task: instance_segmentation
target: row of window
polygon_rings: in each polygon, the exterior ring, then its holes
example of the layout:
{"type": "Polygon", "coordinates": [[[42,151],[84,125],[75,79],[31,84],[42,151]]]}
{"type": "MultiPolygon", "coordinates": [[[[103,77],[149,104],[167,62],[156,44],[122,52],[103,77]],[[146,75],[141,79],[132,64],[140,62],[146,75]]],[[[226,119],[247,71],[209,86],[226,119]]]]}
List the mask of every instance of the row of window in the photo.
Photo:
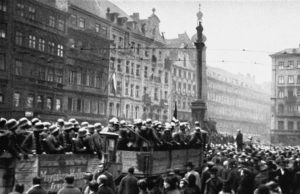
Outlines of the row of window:
{"type": "Polygon", "coordinates": [[[32,34],[26,35],[25,36],[23,32],[17,31],[15,37],[15,41],[16,45],[22,46],[26,46],[32,49],[36,49],[42,52],[47,52],[51,54],[56,55],[60,57],[63,57],[64,55],[64,47],[62,44],[56,43],[53,41],[44,39],[43,37],[38,37],[32,34]]]}
{"type": "Polygon", "coordinates": [[[192,80],[194,81],[196,76],[195,73],[194,73],[190,71],[185,70],[178,68],[174,68],[173,71],[173,75],[176,76],[177,76],[184,79],[192,80]]]}
{"type": "MultiPolygon", "coordinates": [[[[35,7],[31,5],[26,5],[22,2],[18,2],[16,6],[16,12],[18,16],[34,21],[36,20],[37,11],[35,7]]],[[[65,22],[64,20],[53,15],[51,15],[47,18],[47,22],[46,25],[52,28],[55,28],[61,31],[64,31],[65,29],[65,22]]]]}
{"type": "Polygon", "coordinates": [[[293,69],[298,68],[299,70],[300,66],[300,60],[298,60],[297,59],[296,64],[295,66],[295,61],[293,60],[288,60],[287,62],[283,61],[279,61],[278,64],[278,69],[282,70],[283,69],[293,69]]]}
{"type": "Polygon", "coordinates": [[[20,92],[15,92],[13,95],[13,106],[16,108],[25,108],[32,109],[34,108],[42,110],[46,110],[53,111],[51,110],[57,111],[61,111],[62,109],[62,103],[61,98],[55,98],[51,96],[45,95],[36,95],[32,93],[27,94],[22,97],[22,93],[20,92]]]}
{"type": "Polygon", "coordinates": [[[106,103],[102,100],[84,98],[75,98],[69,97],[68,99],[67,106],[67,110],[72,112],[83,113],[92,114],[96,114],[105,115],[106,109],[106,103]]]}
{"type": "MultiPolygon", "coordinates": [[[[141,97],[140,92],[140,85],[138,85],[130,84],[129,81],[126,81],[125,84],[125,94],[123,95],[138,98],[140,98],[141,97]]],[[[120,95],[123,94],[122,91],[122,83],[121,81],[117,81],[116,84],[116,94],[120,95]]],[[[159,100],[159,95],[161,91],[157,88],[154,88],[153,98],[157,101],[159,100]]],[[[143,95],[149,95],[150,99],[151,97],[152,91],[150,91],[149,92],[148,87],[144,87],[143,90],[143,95]],[[150,92],[150,96],[149,94],[150,92]]],[[[111,82],[110,91],[111,95],[115,93],[114,89],[113,82],[111,82]]],[[[161,98],[163,98],[166,100],[169,98],[167,90],[166,92],[165,90],[164,95],[163,97],[161,93],[161,98]]]]}
{"type": "Polygon", "coordinates": [[[59,83],[63,83],[63,70],[61,69],[50,67],[40,65],[36,68],[32,68],[32,70],[30,73],[30,75],[26,72],[28,67],[20,60],[16,60],[15,63],[15,75],[22,76],[28,76],[37,78],[37,79],[46,81],[59,83]]]}
{"type": "Polygon", "coordinates": [[[215,116],[213,115],[220,117],[225,118],[223,117],[229,118],[233,120],[237,119],[238,120],[250,120],[254,121],[263,122],[266,120],[266,115],[263,113],[259,113],[251,111],[244,111],[230,107],[225,107],[217,105],[212,105],[214,106],[210,106],[208,109],[211,114],[208,115],[215,116]]]}
{"type": "MultiPolygon", "coordinates": [[[[125,69],[125,73],[129,75],[140,77],[142,74],[142,68],[140,64],[134,64],[133,62],[127,61],[126,62],[125,69]]],[[[149,78],[153,80],[155,76],[156,72],[156,68],[154,67],[153,66],[151,70],[151,74],[149,74],[149,69],[151,69],[147,66],[144,66],[143,70],[143,74],[144,78],[149,78]]],[[[121,73],[124,73],[123,69],[124,63],[125,61],[121,59],[117,59],[117,66],[116,70],[121,73]]],[[[113,70],[115,70],[115,58],[112,57],[110,61],[110,68],[113,70]]],[[[169,73],[167,72],[165,72],[164,77],[164,83],[167,84],[169,83],[169,73]]],[[[163,72],[162,70],[158,70],[157,74],[158,74],[157,76],[160,80],[161,82],[161,77],[163,76],[163,72]]]]}
{"type": "Polygon", "coordinates": [[[278,77],[278,84],[282,84],[286,83],[291,84],[297,83],[300,84],[300,75],[289,75],[285,76],[281,75],[279,76],[278,77]],[[297,77],[297,82],[294,81],[296,81],[295,77],[296,79],[297,77]]]}
{"type": "Polygon", "coordinates": [[[296,96],[300,96],[300,87],[299,87],[292,89],[288,89],[286,94],[285,89],[281,88],[278,89],[278,97],[281,98],[287,97],[290,98],[296,96]]]}
{"type": "Polygon", "coordinates": [[[300,113],[300,105],[287,105],[285,108],[284,104],[278,104],[278,113],[285,113],[285,111],[288,113],[300,113]]]}
{"type": "Polygon", "coordinates": [[[285,121],[278,121],[278,129],[281,130],[286,130],[284,129],[293,130],[300,130],[300,121],[287,121],[287,126],[285,126],[285,121]]]}
{"type": "Polygon", "coordinates": [[[122,111],[119,103],[115,103],[111,102],[109,105],[108,110],[109,116],[124,117],[127,119],[136,119],[140,118],[140,110],[139,106],[137,106],[126,104],[125,107],[125,115],[124,115],[120,112],[122,111]]]}
{"type": "MultiPolygon", "coordinates": [[[[207,72],[207,76],[221,81],[226,82],[233,85],[240,86],[246,88],[251,88],[251,85],[250,87],[249,83],[239,79],[230,77],[227,77],[222,74],[212,71],[208,70],[207,72]]],[[[252,78],[247,79],[251,82],[254,82],[250,79],[252,78]]]]}
{"type": "Polygon", "coordinates": [[[193,100],[191,99],[182,99],[182,101],[179,97],[176,101],[175,99],[177,106],[177,108],[180,109],[185,109],[190,110],[190,106],[193,100]]]}
{"type": "Polygon", "coordinates": [[[144,55],[144,57],[148,58],[151,54],[150,55],[150,51],[152,51],[152,56],[155,56],[153,57],[152,58],[152,62],[156,62],[156,57],[158,54],[158,60],[162,60],[163,56],[163,54],[161,50],[158,50],[155,48],[150,49],[148,46],[144,47],[144,45],[139,43],[137,43],[134,41],[128,42],[128,37],[125,42],[125,40],[123,37],[112,34],[112,39],[113,43],[112,44],[113,48],[121,49],[121,51],[124,51],[125,49],[129,49],[134,53],[139,56],[144,55]],[[144,50],[143,54],[142,51],[142,50],[144,50]]]}
{"type": "MultiPolygon", "coordinates": [[[[87,25],[86,26],[86,22],[85,18],[77,16],[78,15],[72,14],[70,18],[71,24],[76,27],[78,27],[82,29],[85,29],[87,25]]],[[[105,36],[109,35],[108,34],[108,26],[104,24],[96,23],[95,22],[94,27],[95,32],[96,32],[105,36]]]]}
{"type": "MultiPolygon", "coordinates": [[[[108,108],[108,110],[109,116],[124,117],[127,119],[137,119],[142,117],[142,115],[140,111],[140,107],[137,105],[133,105],[127,104],[122,108],[121,109],[120,103],[116,103],[110,102],[108,108]]],[[[157,119],[160,119],[162,115],[161,116],[162,111],[160,109],[156,109],[152,111],[157,115],[157,119]]],[[[143,110],[143,114],[145,115],[149,115],[150,113],[148,108],[144,106],[143,110]]],[[[164,110],[163,113],[166,118],[168,113],[167,111],[168,110],[164,110]]]]}
{"type": "Polygon", "coordinates": [[[78,85],[85,86],[93,88],[103,89],[106,87],[107,77],[104,72],[97,71],[89,69],[75,69],[70,71],[69,72],[69,84],[74,85],[78,85]]]}
{"type": "Polygon", "coordinates": [[[178,82],[178,84],[175,80],[173,83],[173,87],[175,91],[184,95],[186,94],[189,95],[195,95],[196,91],[196,85],[189,84],[185,83],[178,82]]]}

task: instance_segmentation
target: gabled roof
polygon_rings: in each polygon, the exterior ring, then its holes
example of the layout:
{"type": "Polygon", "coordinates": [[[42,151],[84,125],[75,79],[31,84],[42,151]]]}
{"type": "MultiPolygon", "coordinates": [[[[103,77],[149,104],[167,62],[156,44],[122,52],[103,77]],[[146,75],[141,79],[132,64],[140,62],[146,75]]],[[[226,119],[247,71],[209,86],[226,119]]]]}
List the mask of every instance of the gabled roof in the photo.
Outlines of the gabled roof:
{"type": "Polygon", "coordinates": [[[118,13],[118,17],[124,17],[128,19],[128,21],[130,21],[132,20],[130,16],[117,6],[111,2],[107,0],[89,0],[88,2],[83,0],[68,0],[70,4],[74,5],[80,8],[97,16],[102,18],[106,18],[107,9],[109,8],[110,9],[110,13],[118,13]]]}

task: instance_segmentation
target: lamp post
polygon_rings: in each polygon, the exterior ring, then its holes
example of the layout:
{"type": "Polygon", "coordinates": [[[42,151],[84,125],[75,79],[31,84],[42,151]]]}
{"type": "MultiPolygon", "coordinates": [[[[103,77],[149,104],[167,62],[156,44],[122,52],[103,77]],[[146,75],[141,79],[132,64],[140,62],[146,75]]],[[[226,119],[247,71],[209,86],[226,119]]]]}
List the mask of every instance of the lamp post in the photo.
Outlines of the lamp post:
{"type": "Polygon", "coordinates": [[[205,38],[203,35],[202,18],[203,14],[200,10],[200,4],[199,7],[199,11],[197,15],[198,20],[196,29],[197,31],[197,39],[195,43],[197,54],[196,75],[197,79],[196,87],[197,85],[197,100],[191,103],[192,117],[193,122],[198,121],[199,121],[201,127],[205,126],[204,125],[205,111],[206,113],[207,108],[205,100],[206,100],[206,75],[205,54],[205,43],[204,45],[205,38]]]}

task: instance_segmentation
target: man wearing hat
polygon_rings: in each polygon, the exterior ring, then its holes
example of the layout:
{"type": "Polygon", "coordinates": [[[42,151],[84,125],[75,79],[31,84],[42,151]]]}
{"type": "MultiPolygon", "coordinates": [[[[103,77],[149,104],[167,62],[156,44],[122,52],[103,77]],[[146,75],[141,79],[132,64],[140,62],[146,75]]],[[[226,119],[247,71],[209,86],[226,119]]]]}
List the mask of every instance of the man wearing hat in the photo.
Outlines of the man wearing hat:
{"type": "Polygon", "coordinates": [[[87,146],[86,135],[87,137],[87,130],[84,128],[80,128],[78,132],[78,134],[77,138],[73,139],[74,145],[74,153],[88,153],[87,146]]]}
{"type": "Polygon", "coordinates": [[[188,162],[186,165],[187,173],[186,172],[185,177],[188,181],[188,177],[192,174],[196,177],[196,182],[195,182],[198,187],[200,188],[200,184],[201,184],[200,180],[200,176],[198,172],[194,170],[194,166],[192,162],[188,162]]]}
{"type": "Polygon", "coordinates": [[[1,154],[8,150],[9,140],[10,133],[9,132],[6,127],[6,122],[8,121],[4,118],[0,118],[0,143],[1,141],[0,146],[0,155],[3,155],[1,154]]]}
{"type": "Polygon", "coordinates": [[[238,151],[242,151],[243,149],[243,134],[242,134],[240,129],[238,129],[237,132],[236,139],[236,143],[238,151]]]}
{"type": "Polygon", "coordinates": [[[74,135],[73,124],[71,122],[67,122],[63,124],[63,132],[60,132],[58,137],[60,145],[62,145],[64,149],[64,152],[71,152],[73,151],[73,147],[72,138],[73,138],[75,134],[74,135]]]}
{"type": "Polygon", "coordinates": [[[60,133],[63,133],[64,129],[63,131],[64,124],[64,120],[61,118],[60,117],[57,121],[57,125],[59,128],[60,133]]]}
{"type": "Polygon", "coordinates": [[[28,135],[22,144],[22,147],[25,152],[25,153],[30,154],[42,154],[43,150],[42,149],[42,139],[40,135],[43,130],[43,125],[41,122],[37,122],[33,127],[33,132],[28,135]]]}
{"type": "Polygon", "coordinates": [[[184,123],[180,123],[180,130],[176,133],[175,133],[173,137],[175,141],[179,142],[182,146],[188,145],[187,144],[189,141],[189,136],[186,132],[186,127],[184,123]]]}
{"type": "Polygon", "coordinates": [[[59,133],[59,129],[57,125],[53,125],[49,127],[49,129],[51,132],[51,133],[46,139],[46,147],[47,145],[46,153],[53,154],[60,154],[64,152],[62,145],[60,145],[58,138],[59,133]]]}
{"type": "Polygon", "coordinates": [[[18,121],[14,120],[16,119],[11,119],[6,122],[6,127],[8,130],[9,134],[8,141],[9,141],[8,146],[7,148],[10,153],[15,157],[19,159],[21,159],[21,155],[23,152],[23,150],[21,148],[20,142],[18,142],[18,138],[19,132],[15,132],[18,130],[18,121]]]}
{"type": "Polygon", "coordinates": [[[102,157],[102,148],[103,150],[101,135],[100,137],[100,133],[102,130],[102,124],[100,123],[95,123],[94,126],[95,131],[93,135],[92,136],[92,137],[94,144],[96,153],[97,151],[98,157],[100,160],[102,157]]]}
{"type": "Polygon", "coordinates": [[[198,147],[201,146],[203,142],[202,138],[201,129],[200,127],[195,127],[195,132],[193,133],[189,142],[189,146],[190,145],[194,147],[198,147]]]}
{"type": "Polygon", "coordinates": [[[212,167],[209,171],[210,175],[210,177],[206,182],[206,193],[209,194],[218,194],[222,189],[222,183],[218,178],[217,176],[218,170],[216,167],[212,167]]]}
{"type": "Polygon", "coordinates": [[[86,129],[87,129],[88,133],[85,140],[87,144],[87,151],[89,154],[93,154],[96,153],[96,149],[95,144],[93,137],[94,133],[95,135],[95,130],[94,125],[88,125],[86,129]]]}

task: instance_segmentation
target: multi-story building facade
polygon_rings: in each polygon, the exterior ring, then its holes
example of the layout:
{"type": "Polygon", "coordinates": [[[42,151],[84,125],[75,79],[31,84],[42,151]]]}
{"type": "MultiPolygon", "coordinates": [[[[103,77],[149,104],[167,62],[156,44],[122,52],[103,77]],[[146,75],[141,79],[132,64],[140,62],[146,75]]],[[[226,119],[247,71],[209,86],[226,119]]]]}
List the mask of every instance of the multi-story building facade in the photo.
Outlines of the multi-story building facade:
{"type": "Polygon", "coordinates": [[[110,59],[110,79],[109,90],[108,117],[116,116],[122,119],[129,120],[140,118],[150,118],[158,120],[166,120],[170,119],[168,103],[170,88],[170,67],[165,61],[165,41],[159,30],[160,19],[155,14],[155,9],[152,15],[146,19],[140,19],[138,13],[129,16],[121,10],[116,10],[113,12],[107,9],[107,17],[112,22],[111,35],[111,39],[113,42],[111,46],[110,59]]]}
{"type": "Polygon", "coordinates": [[[271,143],[277,144],[281,143],[287,145],[298,145],[300,136],[300,88],[300,48],[294,48],[292,49],[286,49],[282,51],[270,55],[272,59],[272,110],[271,133],[271,143]]]}
{"type": "Polygon", "coordinates": [[[68,10],[69,18],[67,23],[68,31],[68,40],[66,56],[64,87],[64,92],[63,103],[67,106],[64,106],[64,111],[68,113],[68,117],[75,117],[79,120],[96,121],[106,123],[107,121],[106,113],[107,101],[107,86],[109,62],[110,32],[109,30],[110,22],[103,18],[100,11],[94,9],[98,6],[94,0],[87,3],[83,1],[73,0],[69,0],[69,5],[68,10]]]}
{"type": "Polygon", "coordinates": [[[171,49],[169,49],[169,59],[173,65],[171,66],[172,72],[172,89],[170,97],[172,104],[171,109],[174,110],[175,108],[175,101],[177,106],[177,118],[181,121],[191,121],[191,109],[190,105],[196,98],[196,71],[195,73],[196,65],[196,57],[193,42],[191,41],[186,33],[183,34],[179,34],[178,37],[179,38],[167,40],[167,47],[171,49]]]}
{"type": "MultiPolygon", "coordinates": [[[[207,92],[207,111],[206,118],[211,119],[217,122],[217,130],[220,132],[234,135],[237,129],[241,129],[245,135],[258,136],[262,139],[267,140],[266,136],[269,132],[270,110],[270,94],[258,84],[255,84],[255,79],[250,76],[236,75],[221,69],[208,66],[206,70],[206,81],[207,85],[205,89],[207,92]]],[[[167,41],[170,48],[170,60],[172,63],[172,84],[173,88],[172,93],[172,110],[174,110],[174,102],[177,102],[177,116],[180,121],[191,121],[191,112],[190,105],[196,98],[196,80],[195,76],[196,64],[196,54],[194,44],[193,46],[194,36],[191,41],[186,34],[180,34],[177,39],[172,39],[167,41]]]]}
{"type": "Polygon", "coordinates": [[[19,118],[25,116],[31,117],[34,116],[44,119],[51,119],[55,117],[63,115],[63,78],[65,54],[67,13],[57,8],[54,2],[49,2],[34,0],[22,1],[24,0],[1,0],[0,3],[0,63],[0,112],[1,116],[19,118]]]}
{"type": "Polygon", "coordinates": [[[270,94],[261,88],[261,86],[255,83],[255,78],[250,75],[233,74],[221,69],[212,67],[208,67],[207,72],[208,93],[207,94],[207,104],[208,108],[207,113],[208,118],[215,120],[217,123],[217,128],[219,132],[228,134],[235,135],[238,129],[241,129],[245,135],[256,137],[265,141],[269,141],[270,117],[270,109],[271,105],[270,98],[270,94]]]}

